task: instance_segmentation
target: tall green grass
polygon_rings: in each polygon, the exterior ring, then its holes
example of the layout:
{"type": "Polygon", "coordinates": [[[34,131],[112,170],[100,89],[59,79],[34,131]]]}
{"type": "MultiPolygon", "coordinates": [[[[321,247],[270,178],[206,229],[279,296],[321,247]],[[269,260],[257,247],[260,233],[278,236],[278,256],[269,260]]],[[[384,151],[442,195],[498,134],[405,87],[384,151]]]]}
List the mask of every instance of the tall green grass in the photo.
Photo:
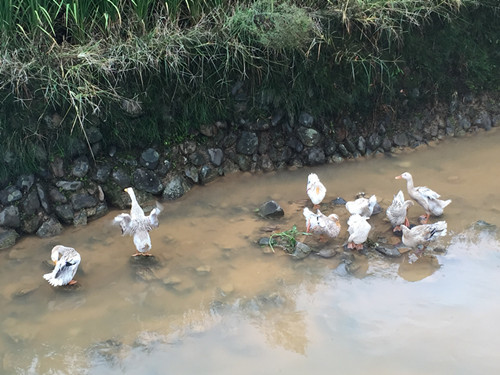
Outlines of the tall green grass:
{"type": "MultiPolygon", "coordinates": [[[[2,0],[0,4],[0,90],[2,102],[28,109],[33,116],[22,121],[0,120],[0,132],[14,136],[0,145],[5,150],[28,144],[43,145],[49,153],[68,137],[85,135],[87,126],[97,123],[106,134],[105,141],[129,147],[136,142],[171,142],[187,136],[200,124],[229,116],[235,101],[232,89],[236,82],[243,82],[248,96],[248,109],[262,115],[276,108],[285,108],[291,117],[308,106],[322,115],[337,115],[343,111],[369,111],[378,103],[389,101],[399,91],[394,88],[409,81],[402,68],[410,65],[415,85],[447,80],[437,62],[449,44],[463,60],[458,67],[460,77],[466,77],[468,86],[494,84],[494,54],[479,47],[493,43],[497,52],[500,32],[494,21],[500,5],[494,0],[257,0],[2,0]],[[131,99],[138,100],[146,108],[162,108],[147,115],[148,121],[120,118],[120,103],[131,99]],[[43,119],[53,113],[62,114],[62,125],[54,129],[47,126],[43,119]],[[462,19],[476,17],[479,12],[486,38],[462,19]],[[441,49],[433,50],[426,47],[433,44],[431,33],[437,30],[441,49]],[[460,39],[474,31],[468,38],[466,54],[460,55],[460,39]],[[422,67],[427,62],[434,64],[425,71],[422,67]],[[419,41],[423,52],[412,55],[419,47],[419,41]]],[[[37,165],[34,154],[27,164],[37,165]]]]}

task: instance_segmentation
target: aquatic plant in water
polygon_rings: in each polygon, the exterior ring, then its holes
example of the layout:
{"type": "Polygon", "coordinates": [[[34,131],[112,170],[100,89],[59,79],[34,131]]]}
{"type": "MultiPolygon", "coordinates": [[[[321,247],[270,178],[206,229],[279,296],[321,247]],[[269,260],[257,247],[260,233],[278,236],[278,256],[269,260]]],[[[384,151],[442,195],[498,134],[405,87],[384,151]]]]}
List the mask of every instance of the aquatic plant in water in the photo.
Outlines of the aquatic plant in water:
{"type": "Polygon", "coordinates": [[[284,251],[290,254],[294,252],[297,242],[296,237],[299,235],[311,235],[311,233],[303,232],[298,230],[295,224],[291,229],[281,232],[276,233],[272,233],[269,238],[269,245],[274,253],[274,246],[278,246],[282,247],[284,251]]]}

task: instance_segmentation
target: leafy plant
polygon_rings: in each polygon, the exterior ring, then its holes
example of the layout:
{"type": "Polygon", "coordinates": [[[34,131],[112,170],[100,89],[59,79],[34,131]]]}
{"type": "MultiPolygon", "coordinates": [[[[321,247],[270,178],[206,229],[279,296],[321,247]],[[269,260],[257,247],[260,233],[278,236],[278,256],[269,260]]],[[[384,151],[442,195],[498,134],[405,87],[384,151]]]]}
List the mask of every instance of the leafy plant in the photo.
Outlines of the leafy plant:
{"type": "Polygon", "coordinates": [[[294,250],[297,243],[296,237],[300,235],[311,235],[311,233],[304,232],[298,231],[296,225],[292,225],[294,226],[290,229],[282,232],[276,233],[271,234],[269,238],[269,245],[274,253],[274,246],[279,246],[283,248],[285,252],[289,253],[293,253],[294,250]]]}

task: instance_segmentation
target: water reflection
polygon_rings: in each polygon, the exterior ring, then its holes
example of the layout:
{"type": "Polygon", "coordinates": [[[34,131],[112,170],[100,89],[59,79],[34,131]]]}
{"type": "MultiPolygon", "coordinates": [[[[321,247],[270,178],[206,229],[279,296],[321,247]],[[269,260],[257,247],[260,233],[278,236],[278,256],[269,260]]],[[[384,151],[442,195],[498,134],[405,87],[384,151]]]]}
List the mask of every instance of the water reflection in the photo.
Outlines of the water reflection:
{"type": "MultiPolygon", "coordinates": [[[[287,373],[373,373],[396,374],[447,373],[494,373],[500,369],[496,353],[500,343],[500,328],[492,323],[500,313],[496,287],[499,283],[500,247],[496,227],[481,222],[498,224],[500,196],[495,193],[500,177],[490,173],[500,155],[500,131],[463,139],[454,139],[419,152],[315,168],[328,189],[325,213],[337,212],[343,224],[340,237],[329,244],[340,253],[328,259],[314,254],[298,262],[282,251],[266,253],[255,243],[270,225],[284,231],[295,225],[301,230],[306,229],[302,213],[308,169],[253,176],[246,174],[225,177],[205,187],[198,187],[178,201],[165,204],[159,229],[151,232],[154,258],[131,258],[134,248],[130,237],[123,237],[110,223],[116,212],[87,226],[67,229],[60,237],[48,239],[26,238],[14,247],[0,253],[0,350],[2,360],[0,373],[43,374],[69,373],[110,374],[153,374],[176,373],[230,374],[235,372],[264,374],[287,373]],[[351,199],[360,191],[376,194],[385,209],[401,186],[393,178],[408,168],[418,180],[454,200],[445,212],[450,234],[435,246],[445,251],[429,251],[417,256],[411,252],[392,259],[373,250],[357,253],[339,251],[346,234],[346,210],[327,203],[339,196],[351,199]],[[83,255],[77,276],[78,288],[51,288],[40,276],[49,270],[50,248],[59,243],[74,247],[83,255]],[[266,221],[255,215],[254,209],[269,198],[280,202],[286,217],[276,221],[266,221]]],[[[372,241],[398,241],[382,214],[371,219],[375,229],[372,241]]],[[[408,214],[413,223],[422,212],[414,206],[408,214]]],[[[310,246],[321,246],[315,238],[303,238],[310,246]]]]}

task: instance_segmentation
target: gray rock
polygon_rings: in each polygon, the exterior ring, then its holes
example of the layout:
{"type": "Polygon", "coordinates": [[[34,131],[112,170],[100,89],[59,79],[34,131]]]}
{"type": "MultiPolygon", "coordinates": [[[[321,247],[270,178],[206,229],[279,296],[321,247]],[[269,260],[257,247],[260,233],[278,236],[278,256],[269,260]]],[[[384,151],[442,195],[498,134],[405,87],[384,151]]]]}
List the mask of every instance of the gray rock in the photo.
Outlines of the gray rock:
{"type": "Polygon", "coordinates": [[[167,182],[162,196],[166,200],[174,200],[183,196],[186,192],[190,190],[190,187],[186,181],[180,176],[176,176],[167,182]]]}
{"type": "Polygon", "coordinates": [[[88,219],[88,217],[86,211],[82,210],[75,214],[74,218],[73,219],[73,225],[76,226],[83,226],[87,225],[88,219]]]}
{"type": "Polygon", "coordinates": [[[294,251],[290,254],[294,259],[299,260],[306,258],[311,252],[311,248],[307,245],[302,242],[298,241],[295,246],[295,247],[294,251]]]}
{"type": "Polygon", "coordinates": [[[192,154],[190,154],[188,158],[193,165],[197,167],[199,167],[203,165],[208,161],[205,154],[204,153],[200,151],[197,151],[192,154]]]}
{"type": "Polygon", "coordinates": [[[347,202],[346,201],[346,200],[341,197],[337,197],[336,199],[332,200],[332,204],[337,205],[335,206],[340,206],[344,205],[345,206],[347,202]]]}
{"type": "Polygon", "coordinates": [[[71,203],[74,210],[78,211],[84,208],[88,208],[93,207],[97,205],[98,201],[95,197],[92,196],[87,193],[76,193],[78,194],[73,194],[70,199],[71,199],[71,203]]]}
{"type": "Polygon", "coordinates": [[[192,167],[185,168],[185,176],[189,178],[190,180],[196,184],[199,182],[199,175],[198,168],[191,166],[192,167]]]}
{"type": "Polygon", "coordinates": [[[207,150],[210,158],[210,162],[216,166],[220,166],[222,163],[224,155],[222,149],[218,148],[211,148],[207,150]]]}
{"type": "Polygon", "coordinates": [[[5,230],[7,229],[0,228],[0,249],[3,249],[14,246],[19,235],[15,230],[9,229],[5,230]]]}
{"type": "Polygon", "coordinates": [[[35,176],[32,174],[28,175],[23,175],[19,176],[16,182],[16,186],[23,192],[26,192],[30,190],[33,185],[35,181],[35,176]]]}
{"type": "Polygon", "coordinates": [[[0,201],[3,205],[7,205],[17,201],[21,199],[22,195],[21,191],[16,187],[14,186],[10,186],[0,191],[0,201]]]}
{"type": "Polygon", "coordinates": [[[261,205],[258,211],[259,215],[265,218],[275,218],[282,217],[284,216],[284,212],[280,205],[276,202],[273,200],[265,202],[261,205]]]}
{"type": "Polygon", "coordinates": [[[188,140],[179,145],[179,146],[182,153],[187,156],[195,152],[196,150],[196,142],[189,140],[188,140]]]}
{"type": "Polygon", "coordinates": [[[472,125],[471,122],[468,117],[459,113],[457,116],[458,120],[458,126],[464,130],[466,131],[470,129],[472,125]]]}
{"type": "Polygon", "coordinates": [[[270,128],[270,123],[266,120],[263,119],[259,119],[255,122],[251,122],[253,123],[248,124],[247,129],[251,131],[262,131],[269,130],[270,128]]]}
{"type": "Polygon", "coordinates": [[[39,229],[37,230],[36,235],[40,237],[45,238],[56,236],[62,232],[63,228],[59,221],[55,218],[51,217],[41,225],[39,229]]]}
{"type": "Polygon", "coordinates": [[[347,158],[351,156],[350,152],[349,152],[344,144],[339,144],[338,146],[338,150],[340,153],[342,157],[347,158]]]}
{"type": "Polygon", "coordinates": [[[349,152],[349,153],[354,154],[358,152],[357,148],[353,142],[349,139],[347,137],[344,141],[344,144],[346,148],[349,152]]]}
{"type": "Polygon", "coordinates": [[[12,228],[19,228],[21,223],[20,219],[19,210],[17,206],[14,206],[10,205],[12,206],[7,206],[7,207],[0,211],[0,226],[12,228]]]}
{"type": "Polygon", "coordinates": [[[317,145],[320,141],[321,140],[321,136],[319,132],[312,128],[300,127],[299,127],[297,131],[297,134],[300,140],[305,146],[310,147],[317,145]]]}
{"type": "Polygon", "coordinates": [[[395,246],[391,246],[387,244],[382,244],[380,245],[375,247],[375,250],[389,257],[399,257],[402,255],[401,254],[395,246]]]}
{"type": "Polygon", "coordinates": [[[172,164],[169,160],[166,159],[160,162],[156,172],[157,172],[158,175],[162,177],[166,176],[169,171],[171,170],[172,164]]]}
{"type": "Polygon", "coordinates": [[[271,117],[271,126],[274,127],[278,125],[281,122],[285,115],[285,111],[281,109],[278,109],[274,111],[271,117]]]}
{"type": "Polygon", "coordinates": [[[103,136],[100,130],[96,127],[88,127],[90,128],[86,129],[86,135],[88,140],[90,144],[94,144],[99,142],[103,140],[103,136]]]}
{"type": "Polygon", "coordinates": [[[83,187],[83,183],[80,181],[60,181],[56,182],[56,184],[57,187],[64,191],[75,191],[80,189],[83,187]]]}
{"type": "Polygon", "coordinates": [[[251,158],[245,155],[241,155],[239,153],[236,157],[237,161],[237,165],[238,165],[240,170],[246,172],[251,170],[251,166],[252,162],[251,158]]]}
{"type": "Polygon", "coordinates": [[[54,187],[50,187],[49,190],[49,196],[52,202],[56,204],[62,204],[67,203],[68,200],[67,200],[66,196],[59,191],[59,190],[54,187]]]}
{"type": "Polygon", "coordinates": [[[45,212],[50,213],[51,211],[50,203],[49,203],[46,191],[44,187],[41,184],[37,183],[36,188],[39,200],[42,207],[45,211],[45,212]]]}
{"type": "Polygon", "coordinates": [[[253,155],[256,151],[259,143],[257,135],[253,132],[243,131],[237,143],[236,147],[236,151],[241,154],[248,155],[253,155]]]}
{"type": "Polygon", "coordinates": [[[259,158],[259,162],[261,170],[265,172],[268,172],[274,170],[274,166],[273,163],[268,155],[264,154],[259,158]]]}
{"type": "Polygon", "coordinates": [[[212,181],[217,177],[218,177],[218,171],[206,165],[201,168],[201,169],[199,173],[199,177],[201,185],[206,184],[212,181]]]}
{"type": "Polygon", "coordinates": [[[40,213],[26,217],[25,216],[21,222],[21,230],[25,233],[29,234],[33,234],[37,231],[41,224],[43,219],[43,215],[40,211],[40,213]]]}
{"type": "Polygon", "coordinates": [[[72,175],[78,178],[82,178],[87,174],[90,167],[88,158],[85,156],[80,156],[74,161],[72,169],[72,175]]]}
{"type": "Polygon", "coordinates": [[[409,144],[408,135],[407,137],[406,133],[399,133],[395,135],[393,139],[396,146],[403,147],[407,147],[409,144]]]}
{"type": "Polygon", "coordinates": [[[305,112],[302,112],[299,116],[299,117],[298,121],[300,125],[307,128],[311,128],[314,122],[314,118],[309,114],[305,112]]]}
{"type": "Polygon", "coordinates": [[[500,125],[500,114],[496,114],[492,116],[492,126],[495,127],[499,127],[500,125]]]}
{"type": "Polygon", "coordinates": [[[335,141],[333,139],[329,138],[325,140],[323,148],[326,156],[330,156],[334,155],[337,149],[337,145],[335,141]]]}
{"type": "Polygon", "coordinates": [[[56,215],[63,223],[67,224],[71,224],[73,221],[74,215],[74,211],[71,204],[63,204],[55,206],[54,210],[56,215]]]}
{"type": "Polygon", "coordinates": [[[304,144],[298,139],[294,137],[291,137],[287,139],[286,145],[297,152],[298,153],[302,152],[304,148],[304,144]]]}
{"type": "Polygon", "coordinates": [[[334,248],[330,247],[328,248],[324,248],[314,253],[317,255],[323,258],[329,258],[333,257],[338,254],[338,251],[334,248]]]}
{"type": "Polygon", "coordinates": [[[140,165],[151,170],[152,170],[156,169],[159,163],[159,156],[160,156],[158,152],[152,148],[148,148],[143,152],[142,153],[139,160],[140,165]]]}
{"type": "Polygon", "coordinates": [[[152,194],[157,194],[161,193],[163,189],[163,185],[159,178],[152,170],[139,168],[133,172],[133,177],[134,185],[137,189],[145,191],[152,194]]]}
{"type": "Polygon", "coordinates": [[[140,101],[132,99],[123,99],[121,103],[121,108],[129,117],[133,118],[137,118],[143,115],[144,112],[140,101]]]}
{"type": "Polygon", "coordinates": [[[367,141],[367,145],[370,149],[374,150],[381,146],[383,141],[381,136],[377,133],[373,133],[368,137],[367,141]]]}
{"type": "Polygon", "coordinates": [[[64,175],[64,163],[63,159],[59,157],[55,157],[54,159],[49,165],[51,171],[53,176],[57,178],[62,178],[64,175]]]}
{"type": "Polygon", "coordinates": [[[113,170],[111,177],[112,177],[112,181],[122,188],[125,188],[131,186],[131,181],[129,176],[123,169],[119,168],[115,170],[113,170]]]}
{"type": "Polygon", "coordinates": [[[313,147],[308,151],[307,156],[307,164],[313,166],[313,165],[317,165],[324,164],[326,160],[326,157],[324,152],[321,148],[317,147],[313,147]]]}
{"type": "Polygon", "coordinates": [[[100,164],[102,165],[97,165],[96,170],[93,176],[94,180],[100,183],[105,183],[109,177],[111,173],[111,166],[108,164],[100,164]]]}
{"type": "Polygon", "coordinates": [[[205,125],[201,125],[199,130],[201,134],[208,137],[212,137],[216,135],[217,133],[217,126],[213,124],[203,124],[205,125]]]}
{"type": "Polygon", "coordinates": [[[21,204],[23,211],[26,215],[31,215],[38,211],[40,208],[40,202],[38,198],[38,194],[36,190],[32,190],[31,192],[27,194],[25,198],[22,200],[21,204]]]}
{"type": "Polygon", "coordinates": [[[357,148],[363,156],[366,152],[366,141],[363,136],[359,136],[357,146],[357,148]]]}
{"type": "Polygon", "coordinates": [[[392,143],[390,139],[386,136],[383,141],[382,143],[382,147],[385,152],[387,152],[391,151],[392,145],[392,143]]]}
{"type": "Polygon", "coordinates": [[[492,127],[492,121],[490,116],[488,112],[484,110],[481,110],[473,120],[473,124],[477,126],[486,130],[490,130],[492,127]]]}
{"type": "Polygon", "coordinates": [[[290,148],[288,147],[278,148],[272,147],[269,153],[269,157],[272,162],[278,164],[287,162],[291,157],[292,156],[292,152],[290,148]]]}

